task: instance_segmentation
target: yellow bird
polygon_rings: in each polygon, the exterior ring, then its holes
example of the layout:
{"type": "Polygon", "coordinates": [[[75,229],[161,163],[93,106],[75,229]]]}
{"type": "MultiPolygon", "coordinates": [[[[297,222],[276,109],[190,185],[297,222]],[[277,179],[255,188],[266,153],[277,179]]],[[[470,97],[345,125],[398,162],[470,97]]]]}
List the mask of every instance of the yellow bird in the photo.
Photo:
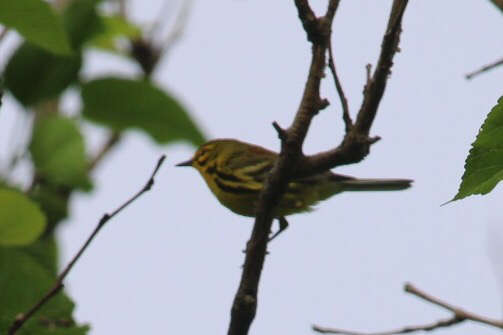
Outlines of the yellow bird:
{"type": "MultiPolygon", "coordinates": [[[[221,204],[237,214],[253,217],[255,213],[257,201],[267,176],[279,154],[258,146],[231,139],[215,139],[204,144],[198,149],[190,160],[177,164],[177,166],[192,166],[198,170],[212,192],[221,204]]],[[[309,177],[295,179],[290,182],[276,210],[275,216],[280,220],[280,231],[286,228],[287,224],[284,216],[313,210],[313,205],[334,195],[346,191],[390,191],[407,189],[411,186],[412,180],[406,179],[359,179],[349,176],[337,174],[330,171],[326,171],[309,177]]]]}

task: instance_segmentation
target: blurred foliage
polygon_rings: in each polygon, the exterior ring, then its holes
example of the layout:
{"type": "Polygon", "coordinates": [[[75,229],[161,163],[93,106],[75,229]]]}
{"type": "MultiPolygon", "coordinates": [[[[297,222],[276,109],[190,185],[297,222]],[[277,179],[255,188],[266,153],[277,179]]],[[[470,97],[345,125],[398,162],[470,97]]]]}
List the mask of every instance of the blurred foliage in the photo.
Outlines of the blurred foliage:
{"type": "MultiPolygon", "coordinates": [[[[164,145],[180,140],[199,146],[204,140],[204,136],[183,105],[164,88],[152,82],[147,73],[135,78],[114,77],[81,79],[80,72],[86,64],[86,53],[94,47],[106,52],[120,53],[142,68],[141,62],[131,50],[131,46],[141,40],[148,49],[148,41],[141,29],[117,13],[105,12],[100,4],[105,0],[70,0],[62,10],[55,10],[45,0],[0,0],[0,24],[19,33],[22,41],[12,52],[2,72],[0,88],[15,98],[33,121],[33,126],[22,131],[30,132],[30,140],[23,153],[13,152],[5,156],[13,162],[7,166],[15,168],[17,159],[26,160],[33,169],[32,179],[23,190],[9,180],[10,171],[1,175],[0,184],[0,302],[0,334],[4,334],[16,315],[25,312],[53,286],[58,272],[58,248],[54,234],[55,228],[68,216],[69,200],[73,192],[90,190],[93,181],[90,172],[94,164],[86,149],[86,135],[82,130],[92,120],[118,138],[126,131],[139,131],[147,134],[158,144],[164,145]],[[81,95],[82,109],[70,118],[59,106],[60,99],[70,89],[81,95]]],[[[88,326],[77,326],[72,316],[74,304],[63,290],[38,312],[20,329],[19,334],[87,334],[88,326]]]]}
{"type": "Polygon", "coordinates": [[[503,95],[487,116],[481,128],[465,162],[465,170],[459,190],[453,200],[458,200],[474,194],[488,194],[503,178],[503,95]]]}
{"type": "Polygon", "coordinates": [[[31,200],[23,194],[12,190],[4,189],[0,189],[0,215],[0,246],[19,246],[29,244],[35,241],[44,230],[46,223],[46,218],[39,208],[36,203],[31,200]]]}
{"type": "Polygon", "coordinates": [[[168,143],[175,140],[185,139],[198,146],[204,142],[204,136],[188,116],[181,104],[164,90],[164,91],[145,80],[136,80],[113,78],[102,78],[82,84],[82,95],[84,107],[83,114],[90,119],[118,131],[130,128],[139,128],[149,134],[157,143],[168,143]]]}
{"type": "Polygon", "coordinates": [[[37,177],[47,181],[47,183],[64,186],[89,190],[91,186],[87,173],[88,162],[86,156],[83,136],[81,134],[77,122],[69,118],[57,115],[51,115],[49,116],[42,116],[37,119],[33,130],[32,139],[29,148],[34,165],[37,177]]]}
{"type": "Polygon", "coordinates": [[[0,0],[0,22],[7,27],[17,30],[26,40],[45,49],[46,50],[58,54],[63,54],[67,55],[71,53],[71,48],[69,44],[68,37],[63,26],[61,18],[49,5],[46,1],[40,0],[0,0]]]}
{"type": "Polygon", "coordinates": [[[141,38],[141,30],[137,26],[132,24],[120,16],[116,15],[111,16],[102,16],[101,21],[104,26],[104,29],[102,33],[97,35],[89,41],[92,46],[98,48],[113,52],[121,53],[117,46],[118,40],[127,39],[135,40],[141,38]]]}
{"type": "Polygon", "coordinates": [[[87,41],[100,34],[106,33],[106,28],[99,15],[96,7],[102,0],[80,0],[78,1],[72,1],[64,11],[63,18],[66,30],[71,41],[72,47],[78,51],[87,41]]]}
{"type": "MultiPolygon", "coordinates": [[[[14,248],[0,247],[0,302],[0,329],[3,335],[17,314],[21,311],[26,311],[48,291],[54,284],[56,277],[48,268],[40,263],[38,259],[21,248],[14,248]]],[[[24,334],[85,334],[88,326],[76,326],[71,315],[75,305],[64,293],[60,292],[43,307],[33,318],[29,320],[19,333],[24,334]]],[[[51,248],[45,251],[53,254],[51,248]]]]}
{"type": "Polygon", "coordinates": [[[25,42],[17,49],[9,60],[4,73],[6,86],[12,95],[22,104],[26,106],[30,106],[58,96],[71,84],[77,81],[82,62],[81,55],[77,54],[66,56],[56,55],[32,44],[25,42]]]}
{"type": "Polygon", "coordinates": [[[503,12],[503,0],[491,0],[492,3],[503,12]]]}

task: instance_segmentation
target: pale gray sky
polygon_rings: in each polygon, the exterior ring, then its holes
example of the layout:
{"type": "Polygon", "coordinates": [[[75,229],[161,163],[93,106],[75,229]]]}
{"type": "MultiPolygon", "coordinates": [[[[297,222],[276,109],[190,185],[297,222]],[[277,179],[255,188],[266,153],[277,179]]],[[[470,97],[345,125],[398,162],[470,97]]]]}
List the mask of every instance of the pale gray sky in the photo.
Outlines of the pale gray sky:
{"type": "MultiPolygon", "coordinates": [[[[343,194],[320,204],[314,213],[290,217],[290,229],[271,244],[260,287],[258,312],[250,334],[309,334],[311,324],[367,331],[375,331],[442,319],[449,314],[402,292],[404,282],[409,281],[433,295],[476,312],[497,318],[501,316],[502,288],[502,271],[501,186],[485,197],[475,197],[439,207],[456,193],[463,170],[464,160],[484,118],[501,94],[502,67],[469,82],[464,79],[464,74],[502,56],[503,16],[487,0],[467,1],[422,1],[410,1],[404,20],[401,47],[371,134],[383,137],[361,164],[339,168],[338,172],[364,177],[401,177],[415,179],[414,188],[404,192],[343,194]]],[[[96,172],[95,193],[75,195],[72,202],[72,216],[59,232],[65,264],[81,244],[104,212],[112,210],[143,185],[162,152],[168,157],[153,190],[108,224],[68,278],[67,289],[77,303],[76,318],[93,326],[90,334],[223,334],[227,330],[231,305],[241,272],[244,247],[254,220],[235,215],[218,204],[195,170],[175,168],[174,164],[190,157],[195,149],[186,145],[156,146],[145,136],[132,131],[96,172]]],[[[181,99],[210,137],[233,137],[277,150],[279,143],[271,124],[274,119],[284,126],[289,126],[299,102],[308,67],[310,49],[292,1],[227,1],[195,1],[184,37],[161,65],[154,79],[181,99]]],[[[360,105],[366,64],[376,60],[391,1],[359,1],[342,1],[334,23],[334,47],[340,74],[353,114],[360,105]]],[[[314,120],[304,150],[310,154],[336,145],[343,134],[342,116],[331,76],[323,81],[323,94],[333,103],[314,120]]],[[[137,72],[137,68],[112,56],[94,53],[85,74],[137,72]]],[[[162,5],[160,1],[134,1],[132,12],[136,22],[148,23],[162,5]]],[[[436,332],[440,334],[474,333],[497,334],[495,330],[472,323],[436,332]]],[[[14,114],[7,101],[0,114],[2,130],[14,114]]],[[[103,135],[90,127],[91,147],[96,147],[103,135]]],[[[324,9],[326,1],[312,1],[317,9],[324,9]]],[[[75,102],[69,97],[68,108],[75,108],[75,102]]]]}

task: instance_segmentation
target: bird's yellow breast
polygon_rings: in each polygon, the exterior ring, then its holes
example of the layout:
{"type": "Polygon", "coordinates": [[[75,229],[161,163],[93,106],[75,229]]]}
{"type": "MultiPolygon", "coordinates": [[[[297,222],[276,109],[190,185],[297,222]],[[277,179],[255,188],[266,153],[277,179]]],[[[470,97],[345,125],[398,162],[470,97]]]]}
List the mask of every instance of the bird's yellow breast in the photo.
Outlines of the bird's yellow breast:
{"type": "Polygon", "coordinates": [[[221,177],[226,175],[225,174],[216,172],[216,165],[212,164],[200,172],[205,181],[212,192],[222,205],[223,205],[235,213],[245,216],[255,216],[255,209],[259,194],[261,190],[261,185],[254,185],[254,188],[244,187],[242,182],[231,180],[228,175],[226,179],[221,177]]]}
{"type": "MultiPolygon", "coordinates": [[[[262,188],[262,183],[249,179],[243,180],[241,176],[237,176],[229,172],[224,172],[219,169],[215,162],[208,165],[207,167],[198,169],[210,189],[220,203],[235,213],[245,216],[254,217],[259,195],[262,188]]],[[[310,188],[299,187],[299,183],[291,182],[288,186],[287,191],[283,196],[279,204],[277,211],[276,216],[284,216],[312,210],[310,206],[318,201],[318,197],[311,194],[313,190],[310,188]]]]}

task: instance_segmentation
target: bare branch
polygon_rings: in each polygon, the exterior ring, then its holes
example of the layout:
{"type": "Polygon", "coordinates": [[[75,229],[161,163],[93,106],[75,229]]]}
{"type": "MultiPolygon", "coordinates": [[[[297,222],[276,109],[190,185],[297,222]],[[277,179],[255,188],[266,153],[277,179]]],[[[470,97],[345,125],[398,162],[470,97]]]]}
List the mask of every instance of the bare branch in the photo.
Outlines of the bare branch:
{"type": "Polygon", "coordinates": [[[391,71],[393,57],[399,50],[398,46],[400,38],[402,18],[409,0],[394,0],[392,6],[391,13],[389,18],[386,31],[383,37],[379,59],[374,74],[367,82],[364,92],[364,98],[353,127],[350,132],[347,132],[341,144],[333,149],[310,156],[306,157],[299,162],[295,174],[296,177],[306,176],[321,172],[342,165],[355,163],[360,161],[368,154],[371,144],[375,143],[375,138],[369,138],[369,132],[385,89],[388,77],[391,71]]]}
{"type": "Polygon", "coordinates": [[[406,0],[394,0],[391,12],[381,46],[381,51],[374,74],[368,86],[359,112],[355,124],[355,126],[360,133],[368,135],[371,126],[376,114],[381,99],[383,95],[393,62],[393,57],[399,50],[398,46],[400,38],[402,20],[408,1],[406,0]]]}
{"type": "Polygon", "coordinates": [[[142,68],[146,76],[149,76],[155,69],[159,62],[166,54],[180,39],[185,29],[193,2],[193,0],[186,0],[182,2],[181,7],[170,31],[161,43],[155,40],[154,35],[160,28],[165,19],[166,14],[169,2],[165,2],[164,7],[160,10],[160,14],[150,30],[142,38],[132,41],[131,53],[133,57],[139,64],[142,68]]]}
{"type": "Polygon", "coordinates": [[[96,155],[91,161],[89,164],[88,169],[90,171],[92,170],[100,163],[110,150],[114,148],[119,142],[121,138],[121,136],[119,132],[113,132],[108,138],[100,149],[96,155]]]}
{"type": "Polygon", "coordinates": [[[430,303],[443,308],[453,313],[453,314],[450,318],[438,320],[438,321],[421,325],[409,326],[387,331],[377,332],[357,332],[343,329],[322,327],[314,325],[312,328],[315,332],[330,334],[361,335],[392,335],[409,333],[419,331],[430,331],[442,328],[450,327],[468,320],[492,326],[498,328],[503,329],[503,321],[485,317],[466,311],[463,309],[447,303],[420,290],[411,284],[407,282],[404,287],[405,292],[412,294],[430,303]]]}
{"type": "Polygon", "coordinates": [[[333,334],[356,335],[389,335],[404,334],[419,331],[431,331],[440,328],[450,327],[451,326],[462,322],[465,320],[458,319],[455,317],[451,317],[451,318],[440,320],[436,322],[429,324],[413,326],[405,326],[405,327],[387,331],[379,332],[357,332],[348,330],[333,328],[326,328],[314,325],[312,329],[317,332],[327,334],[333,334]]]}
{"type": "Polygon", "coordinates": [[[501,65],[503,65],[503,58],[491,63],[486,65],[477,70],[467,74],[465,76],[466,79],[469,80],[476,76],[493,69],[501,65]]]}
{"type": "Polygon", "coordinates": [[[161,51],[161,57],[166,54],[166,52],[174,46],[177,41],[179,41],[182,36],[188,21],[189,15],[193,4],[193,0],[184,0],[182,3],[182,8],[180,9],[172,27],[171,30],[164,40],[162,44],[161,51]]]}
{"type": "Polygon", "coordinates": [[[308,0],[295,0],[295,4],[297,8],[299,17],[308,36],[308,40],[312,41],[310,37],[316,29],[317,20],[315,14],[311,8],[309,4],[308,0]]]}
{"type": "Polygon", "coordinates": [[[147,182],[140,191],[139,191],[110,214],[104,214],[93,231],[85,242],[72,259],[57,278],[55,283],[51,289],[37,302],[28,310],[28,312],[19,314],[11,325],[8,332],[9,335],[15,334],[23,325],[29,319],[43,306],[63,288],[63,281],[98,233],[104,226],[106,223],[146,192],[150,190],[154,183],[154,179],[165,158],[164,154],[158,161],[156,166],[148,181],[147,182]]]}
{"type": "Polygon", "coordinates": [[[335,62],[335,58],[333,54],[331,41],[329,41],[328,51],[329,53],[329,67],[331,71],[340,100],[342,108],[343,114],[343,120],[345,124],[345,129],[346,133],[350,131],[353,125],[353,122],[350,115],[349,110],[348,102],[343,89],[340,81],[337,74],[335,62]]]}
{"type": "Polygon", "coordinates": [[[408,293],[412,294],[426,301],[441,307],[450,311],[459,319],[465,319],[503,329],[503,321],[489,318],[475,314],[475,313],[465,311],[465,310],[459,307],[454,306],[445,302],[422,291],[417,288],[410,283],[406,283],[404,290],[408,293]]]}

